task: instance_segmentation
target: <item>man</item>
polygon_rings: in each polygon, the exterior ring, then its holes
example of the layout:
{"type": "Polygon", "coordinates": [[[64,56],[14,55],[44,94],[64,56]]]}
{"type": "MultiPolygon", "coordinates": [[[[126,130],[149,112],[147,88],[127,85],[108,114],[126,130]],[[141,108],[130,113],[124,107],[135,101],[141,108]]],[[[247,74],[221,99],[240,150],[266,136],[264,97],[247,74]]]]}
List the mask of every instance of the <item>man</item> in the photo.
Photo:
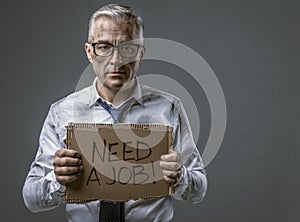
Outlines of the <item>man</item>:
{"type": "MultiPolygon", "coordinates": [[[[101,8],[94,13],[90,20],[88,41],[85,45],[86,53],[96,75],[96,79],[91,86],[70,95],[55,103],[51,107],[41,132],[39,149],[30,169],[23,188],[23,195],[26,206],[33,212],[38,212],[52,209],[62,203],[66,184],[77,180],[83,169],[81,162],[81,154],[72,150],[64,149],[65,145],[66,131],[65,127],[69,122],[98,123],[111,123],[115,122],[148,124],[154,123],[173,126],[173,152],[162,156],[160,164],[166,182],[174,185],[176,191],[172,196],[151,200],[134,200],[126,201],[121,212],[127,221],[170,221],[173,217],[173,207],[172,202],[173,198],[194,203],[200,202],[204,197],[207,187],[207,182],[202,160],[193,141],[191,130],[185,113],[180,100],[171,95],[140,84],[136,76],[140,64],[145,50],[143,43],[143,26],[141,18],[130,7],[114,4],[110,4],[101,8]],[[122,110],[121,116],[117,121],[112,114],[112,110],[122,110]]],[[[102,201],[95,201],[84,204],[66,204],[66,214],[68,221],[111,221],[108,219],[101,219],[102,209],[106,203],[102,201]]]]}

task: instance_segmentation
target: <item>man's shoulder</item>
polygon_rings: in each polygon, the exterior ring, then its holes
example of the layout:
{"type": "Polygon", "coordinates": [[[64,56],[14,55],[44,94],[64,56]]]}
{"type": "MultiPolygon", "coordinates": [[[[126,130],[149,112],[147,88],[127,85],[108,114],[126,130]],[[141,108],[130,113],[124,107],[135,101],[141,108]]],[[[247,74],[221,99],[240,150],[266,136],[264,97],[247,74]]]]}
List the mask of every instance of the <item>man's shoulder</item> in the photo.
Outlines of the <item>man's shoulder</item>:
{"type": "Polygon", "coordinates": [[[173,103],[180,103],[181,101],[178,97],[170,93],[163,91],[159,89],[155,88],[145,85],[141,85],[142,95],[145,96],[152,96],[164,98],[168,100],[173,103]]]}
{"type": "Polygon", "coordinates": [[[91,86],[90,86],[77,91],[76,91],[58,100],[51,105],[51,108],[55,109],[56,108],[63,108],[65,109],[75,105],[73,104],[78,104],[82,105],[85,104],[89,104],[90,95],[91,91],[91,86]]]}

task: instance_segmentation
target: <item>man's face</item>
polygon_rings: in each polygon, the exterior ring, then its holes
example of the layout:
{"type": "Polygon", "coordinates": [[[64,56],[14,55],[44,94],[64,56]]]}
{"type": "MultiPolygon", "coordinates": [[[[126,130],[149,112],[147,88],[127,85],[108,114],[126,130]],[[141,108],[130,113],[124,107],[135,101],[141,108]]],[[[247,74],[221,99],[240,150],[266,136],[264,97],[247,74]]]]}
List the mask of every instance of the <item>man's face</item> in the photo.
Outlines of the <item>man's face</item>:
{"type": "MultiPolygon", "coordinates": [[[[134,78],[138,70],[140,61],[141,61],[143,54],[143,49],[139,50],[136,57],[132,58],[125,58],[120,55],[118,50],[115,48],[110,56],[98,56],[94,54],[93,46],[87,43],[85,46],[88,58],[92,65],[95,72],[98,77],[98,82],[97,86],[100,91],[102,87],[109,90],[114,92],[119,90],[126,85],[131,87],[134,78]]],[[[133,24],[127,23],[118,23],[111,19],[104,17],[100,17],[95,23],[93,43],[98,43],[98,42],[111,44],[112,45],[118,45],[126,42],[135,39],[134,28],[133,24]]]]}

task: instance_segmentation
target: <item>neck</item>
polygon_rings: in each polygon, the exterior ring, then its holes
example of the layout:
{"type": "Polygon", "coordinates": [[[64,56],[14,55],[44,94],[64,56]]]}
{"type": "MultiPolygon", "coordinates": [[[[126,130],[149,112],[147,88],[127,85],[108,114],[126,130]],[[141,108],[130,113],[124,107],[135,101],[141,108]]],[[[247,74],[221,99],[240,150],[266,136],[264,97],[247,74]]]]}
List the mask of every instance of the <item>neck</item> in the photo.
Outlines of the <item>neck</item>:
{"type": "Polygon", "coordinates": [[[102,83],[100,87],[99,86],[99,82],[97,82],[97,91],[98,93],[102,98],[116,106],[120,105],[120,104],[128,98],[135,88],[136,86],[136,80],[135,78],[121,88],[116,89],[108,88],[108,87],[103,85],[102,83]]]}

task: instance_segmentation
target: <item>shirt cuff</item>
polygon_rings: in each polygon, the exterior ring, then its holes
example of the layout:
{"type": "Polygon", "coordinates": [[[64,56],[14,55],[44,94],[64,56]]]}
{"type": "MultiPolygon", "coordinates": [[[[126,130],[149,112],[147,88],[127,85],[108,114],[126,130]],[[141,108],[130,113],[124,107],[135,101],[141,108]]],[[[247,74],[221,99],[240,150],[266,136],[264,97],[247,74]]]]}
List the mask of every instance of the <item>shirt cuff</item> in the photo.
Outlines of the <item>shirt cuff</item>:
{"type": "Polygon", "coordinates": [[[56,177],[53,169],[52,171],[47,174],[45,178],[49,183],[50,181],[50,185],[49,190],[50,194],[53,194],[53,197],[60,197],[60,198],[64,197],[65,190],[65,186],[61,185],[58,181],[57,183],[56,177]]]}
{"type": "Polygon", "coordinates": [[[179,196],[179,199],[183,194],[187,188],[188,186],[188,180],[187,171],[185,166],[182,166],[181,172],[182,171],[180,178],[178,180],[174,185],[175,191],[174,196],[177,197],[176,200],[179,196]]]}

